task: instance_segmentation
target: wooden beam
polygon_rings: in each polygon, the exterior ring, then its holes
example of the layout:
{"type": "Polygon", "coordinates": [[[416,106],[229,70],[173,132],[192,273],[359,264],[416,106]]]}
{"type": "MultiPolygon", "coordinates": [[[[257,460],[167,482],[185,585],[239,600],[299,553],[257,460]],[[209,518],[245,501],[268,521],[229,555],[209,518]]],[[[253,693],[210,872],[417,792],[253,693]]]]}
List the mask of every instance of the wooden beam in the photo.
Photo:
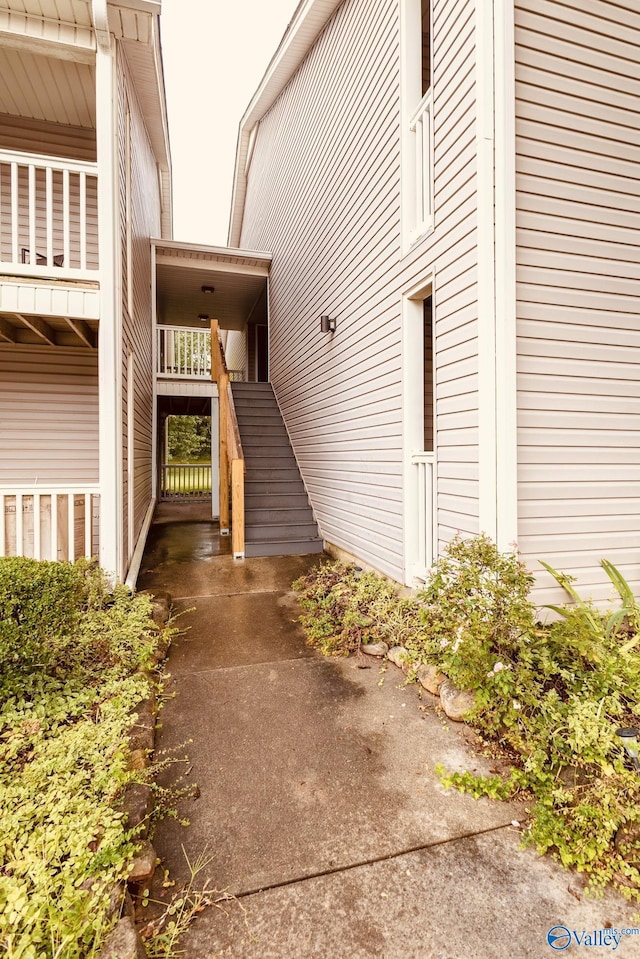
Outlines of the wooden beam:
{"type": "Polygon", "coordinates": [[[40,337],[43,341],[52,346],[56,346],[56,340],[55,333],[47,323],[41,319],[36,317],[29,317],[22,314],[16,314],[17,317],[30,329],[40,337]]]}
{"type": "Polygon", "coordinates": [[[11,325],[7,320],[0,318],[0,339],[12,343],[17,343],[17,333],[16,328],[11,325]]]}
{"type": "Polygon", "coordinates": [[[82,320],[64,317],[65,321],[70,328],[85,345],[93,349],[97,349],[97,337],[94,331],[82,320]]]}

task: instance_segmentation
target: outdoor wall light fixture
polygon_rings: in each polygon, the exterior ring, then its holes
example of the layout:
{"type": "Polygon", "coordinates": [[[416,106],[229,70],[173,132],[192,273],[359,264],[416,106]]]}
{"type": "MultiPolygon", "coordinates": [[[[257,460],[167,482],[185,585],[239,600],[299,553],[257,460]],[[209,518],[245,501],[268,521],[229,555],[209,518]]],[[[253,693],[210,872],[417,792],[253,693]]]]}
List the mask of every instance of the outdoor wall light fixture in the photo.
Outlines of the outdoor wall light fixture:
{"type": "Polygon", "coordinates": [[[201,292],[204,294],[213,294],[215,288],[212,286],[203,285],[201,288],[201,292]]]}
{"type": "Polygon", "coordinates": [[[640,731],[637,727],[625,727],[616,730],[616,736],[621,739],[626,752],[632,760],[636,769],[640,769],[640,763],[638,757],[640,749],[638,738],[640,731]]]}
{"type": "Polygon", "coordinates": [[[331,317],[327,315],[321,315],[320,319],[321,323],[321,330],[323,333],[332,332],[336,331],[336,319],[331,317]]]}
{"type": "Polygon", "coordinates": [[[198,319],[203,322],[209,321],[210,317],[209,314],[201,313],[199,314],[198,315],[198,319]]]}

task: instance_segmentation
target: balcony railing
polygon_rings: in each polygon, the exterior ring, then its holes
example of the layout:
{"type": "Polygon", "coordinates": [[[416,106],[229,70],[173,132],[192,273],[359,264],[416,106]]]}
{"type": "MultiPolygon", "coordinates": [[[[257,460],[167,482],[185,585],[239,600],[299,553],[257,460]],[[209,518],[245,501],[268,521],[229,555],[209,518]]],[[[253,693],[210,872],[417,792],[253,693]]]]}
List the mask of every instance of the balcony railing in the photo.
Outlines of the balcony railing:
{"type": "Polygon", "coordinates": [[[83,556],[88,557],[97,556],[99,548],[99,487],[94,484],[80,487],[63,486],[55,487],[0,487],[0,556],[22,556],[34,558],[72,562],[83,556]]]}
{"type": "Polygon", "coordinates": [[[415,513],[417,522],[418,538],[417,546],[418,552],[416,559],[415,574],[420,579],[426,579],[427,570],[432,566],[433,560],[434,526],[434,474],[435,454],[431,452],[417,452],[412,455],[411,461],[416,474],[416,480],[412,485],[417,497],[416,509],[415,513]]]}
{"type": "Polygon", "coordinates": [[[413,135],[415,155],[415,225],[413,233],[415,238],[426,232],[433,225],[433,99],[432,92],[430,88],[423,98],[410,121],[410,130],[413,135]]]}
{"type": "Polygon", "coordinates": [[[99,265],[98,256],[97,167],[95,163],[75,161],[0,150],[0,272],[49,278],[94,278],[99,265]]]}
{"type": "Polygon", "coordinates": [[[211,335],[209,330],[194,329],[174,326],[157,326],[157,373],[159,377],[211,379],[211,335]]]}
{"type": "Polygon", "coordinates": [[[212,472],[211,465],[203,464],[172,464],[161,466],[160,500],[191,501],[206,500],[211,498],[212,492],[212,472]]]}

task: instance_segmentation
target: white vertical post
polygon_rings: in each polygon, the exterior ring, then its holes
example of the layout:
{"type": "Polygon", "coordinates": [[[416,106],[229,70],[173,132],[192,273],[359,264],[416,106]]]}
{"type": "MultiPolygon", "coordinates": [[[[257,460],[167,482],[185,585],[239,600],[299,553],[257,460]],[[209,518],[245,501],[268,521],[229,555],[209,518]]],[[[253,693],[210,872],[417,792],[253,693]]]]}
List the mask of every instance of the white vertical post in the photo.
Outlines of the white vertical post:
{"type": "Polygon", "coordinates": [[[39,493],[34,492],[33,497],[33,519],[34,541],[34,558],[39,561],[42,558],[41,553],[41,498],[39,493]]]}
{"type": "Polygon", "coordinates": [[[53,171],[51,167],[47,166],[45,172],[45,194],[46,216],[46,250],[47,266],[50,270],[53,265],[53,171]]]}
{"type": "Polygon", "coordinates": [[[92,554],[92,496],[91,492],[84,495],[84,554],[86,558],[90,558],[92,554]]]}
{"type": "Polygon", "coordinates": [[[79,202],[80,206],[79,217],[80,243],[80,268],[86,271],[87,263],[87,208],[86,185],[86,174],[83,170],[79,176],[79,202]]]}
{"type": "Polygon", "coordinates": [[[51,559],[55,561],[58,559],[58,497],[56,493],[51,493],[51,559]]]}
{"type": "Polygon", "coordinates": [[[115,115],[117,100],[115,81],[115,59],[112,47],[99,43],[96,53],[96,89],[99,247],[99,269],[101,300],[101,312],[99,328],[99,451],[101,507],[100,512],[100,565],[109,573],[119,578],[123,577],[122,536],[123,526],[122,505],[123,501],[122,450],[121,441],[122,429],[121,306],[120,297],[121,285],[117,222],[117,195],[116,132],[115,115]]]}
{"type": "Polygon", "coordinates": [[[22,494],[16,494],[15,500],[16,502],[16,514],[15,512],[16,520],[15,526],[16,530],[16,555],[19,556],[23,555],[24,524],[23,521],[23,498],[22,494]]]}
{"type": "Polygon", "coordinates": [[[70,177],[68,169],[63,169],[63,249],[64,265],[67,269],[71,266],[70,257],[70,177]]]}
{"type": "Polygon", "coordinates": [[[29,237],[29,262],[32,266],[37,264],[36,245],[36,173],[34,165],[30,164],[28,167],[28,205],[29,227],[28,233],[29,237]]]}
{"type": "Polygon", "coordinates": [[[0,557],[6,556],[6,549],[5,542],[6,538],[5,517],[5,495],[0,493],[0,557]]]}
{"type": "Polygon", "coordinates": [[[19,225],[19,168],[17,162],[11,162],[11,225],[12,255],[11,259],[15,263],[19,262],[19,235],[18,231],[19,225]]]}
{"type": "Polygon", "coordinates": [[[69,562],[75,562],[75,496],[71,491],[67,496],[67,517],[68,539],[68,555],[67,557],[69,562]]]}

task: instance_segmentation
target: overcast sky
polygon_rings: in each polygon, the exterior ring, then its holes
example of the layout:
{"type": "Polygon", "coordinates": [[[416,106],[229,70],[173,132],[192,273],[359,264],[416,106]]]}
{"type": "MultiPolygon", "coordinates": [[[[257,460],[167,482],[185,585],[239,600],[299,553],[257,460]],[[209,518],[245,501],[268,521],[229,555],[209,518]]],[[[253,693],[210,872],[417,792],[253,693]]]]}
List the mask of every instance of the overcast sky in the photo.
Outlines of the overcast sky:
{"type": "Polygon", "coordinates": [[[226,245],[234,160],[239,122],[271,59],[297,5],[297,0],[163,0],[161,22],[163,54],[173,169],[174,239],[205,244],[226,245]]]}

